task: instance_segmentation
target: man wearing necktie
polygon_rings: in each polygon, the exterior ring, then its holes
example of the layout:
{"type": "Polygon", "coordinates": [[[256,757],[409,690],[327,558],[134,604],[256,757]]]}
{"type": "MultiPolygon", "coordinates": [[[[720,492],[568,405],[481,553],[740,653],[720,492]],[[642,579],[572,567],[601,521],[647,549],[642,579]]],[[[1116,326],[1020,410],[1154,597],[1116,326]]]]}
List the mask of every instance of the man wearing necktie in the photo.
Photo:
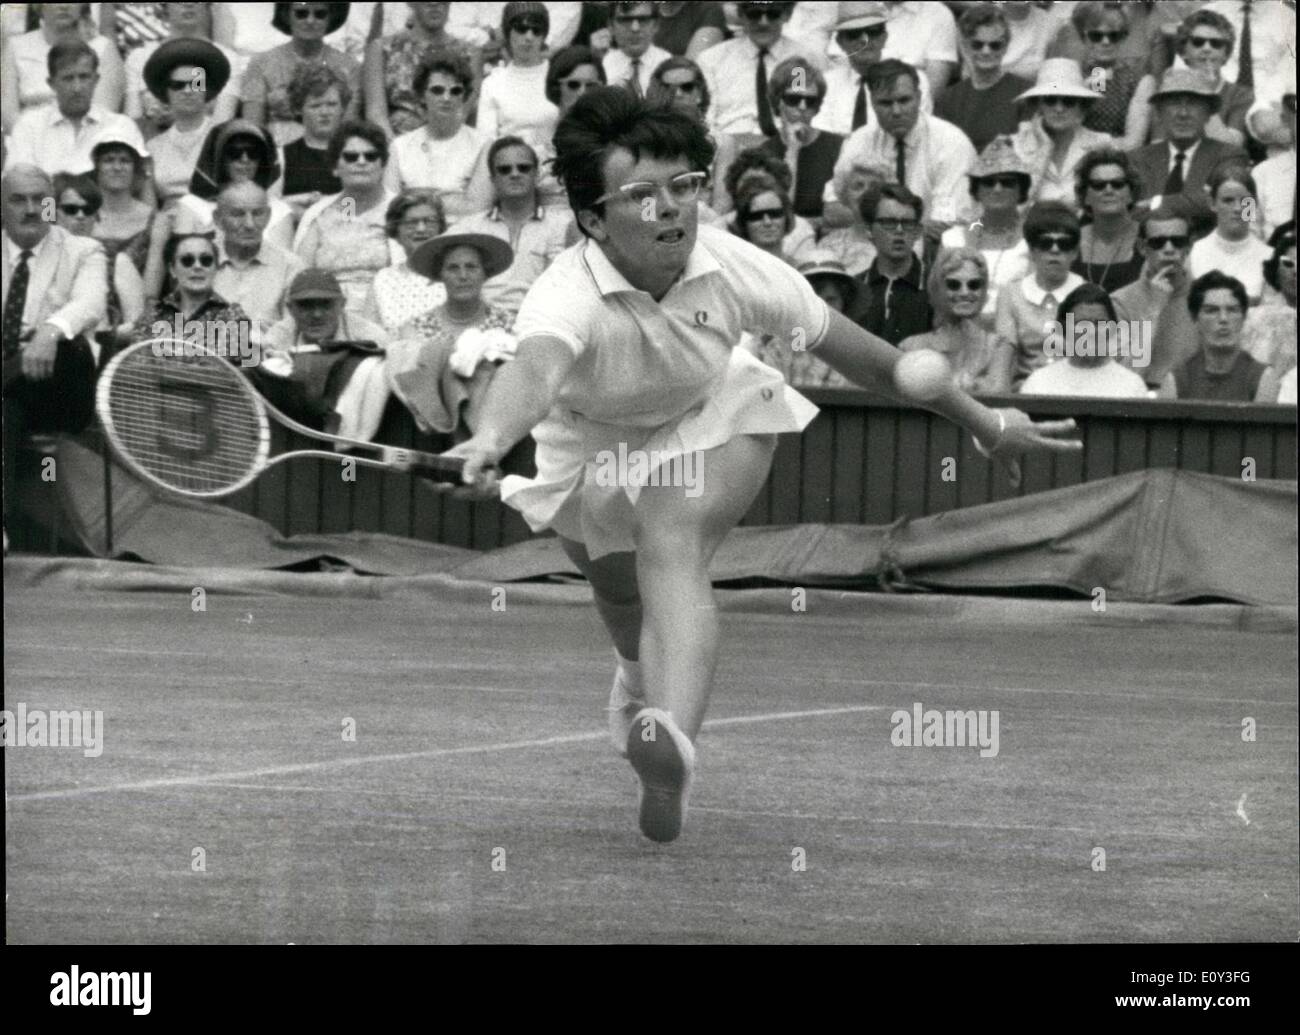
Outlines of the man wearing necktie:
{"type": "Polygon", "coordinates": [[[652,44],[659,16],[654,4],[647,2],[618,2],[611,5],[611,26],[614,47],[604,56],[603,65],[607,81],[613,85],[622,85],[639,98],[644,98],[649,79],[657,65],[673,56],[668,52],[652,44]]]}
{"type": "Polygon", "coordinates": [[[75,432],[85,427],[92,415],[95,356],[87,337],[105,317],[107,305],[107,259],[98,241],[74,236],[53,224],[54,198],[50,177],[34,165],[14,165],[0,179],[0,210],[4,222],[0,247],[0,278],[3,282],[0,328],[3,346],[4,437],[4,506],[9,512],[16,448],[24,431],[75,432]]]}

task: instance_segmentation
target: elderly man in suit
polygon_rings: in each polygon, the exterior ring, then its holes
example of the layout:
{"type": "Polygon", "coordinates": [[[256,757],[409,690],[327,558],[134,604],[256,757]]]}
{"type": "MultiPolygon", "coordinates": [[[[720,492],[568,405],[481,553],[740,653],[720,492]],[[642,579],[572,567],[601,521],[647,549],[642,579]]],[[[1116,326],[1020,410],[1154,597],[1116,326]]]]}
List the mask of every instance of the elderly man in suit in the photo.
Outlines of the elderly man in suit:
{"type": "Polygon", "coordinates": [[[3,296],[0,335],[3,341],[4,479],[6,514],[11,503],[10,483],[17,444],[24,431],[75,432],[85,427],[92,415],[96,354],[90,334],[106,315],[108,285],[106,256],[100,243],[91,238],[77,237],[54,225],[54,193],[49,175],[33,165],[14,165],[0,180],[0,211],[3,223],[0,262],[3,296]]]}
{"type": "Polygon", "coordinates": [[[1203,208],[1207,203],[1204,188],[1211,172],[1224,160],[1233,159],[1249,164],[1248,156],[1242,149],[1204,136],[1206,123],[1223,103],[1214,85],[1203,73],[1187,69],[1170,68],[1162,78],[1159,87],[1151,98],[1164,132],[1165,140],[1138,148],[1131,152],[1134,165],[1142,181],[1143,198],[1182,193],[1203,208]]]}

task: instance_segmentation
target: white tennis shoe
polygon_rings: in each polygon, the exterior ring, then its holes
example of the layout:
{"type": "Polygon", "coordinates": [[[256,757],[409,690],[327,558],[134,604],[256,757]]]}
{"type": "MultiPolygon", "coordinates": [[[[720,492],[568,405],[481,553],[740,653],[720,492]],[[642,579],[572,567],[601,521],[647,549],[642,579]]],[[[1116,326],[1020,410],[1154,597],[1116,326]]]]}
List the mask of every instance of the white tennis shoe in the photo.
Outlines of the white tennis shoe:
{"type": "Polygon", "coordinates": [[[643,687],[637,687],[627,676],[623,667],[618,665],[608,704],[608,726],[610,738],[619,756],[626,758],[628,738],[637,713],[647,705],[643,687]]]}
{"type": "Polygon", "coordinates": [[[693,745],[668,712],[647,706],[636,713],[627,740],[627,755],[640,780],[639,825],[645,837],[658,842],[671,842],[680,835],[686,814],[689,789],[695,765],[695,751],[693,745]]]}

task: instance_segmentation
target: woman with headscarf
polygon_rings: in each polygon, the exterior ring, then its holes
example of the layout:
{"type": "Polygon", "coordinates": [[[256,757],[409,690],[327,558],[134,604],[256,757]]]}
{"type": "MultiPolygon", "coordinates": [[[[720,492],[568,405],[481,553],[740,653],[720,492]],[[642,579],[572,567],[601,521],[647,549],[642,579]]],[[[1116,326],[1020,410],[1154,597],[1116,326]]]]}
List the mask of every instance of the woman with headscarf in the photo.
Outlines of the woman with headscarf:
{"type": "MultiPolygon", "coordinates": [[[[229,182],[251,181],[274,195],[281,174],[277,150],[266,130],[244,119],[236,119],[213,128],[204,143],[191,179],[189,193],[178,199],[175,208],[175,233],[202,232],[212,227],[217,194],[229,182]]],[[[270,199],[271,217],[264,239],[286,250],[293,246],[293,210],[277,196],[270,199]]]]}

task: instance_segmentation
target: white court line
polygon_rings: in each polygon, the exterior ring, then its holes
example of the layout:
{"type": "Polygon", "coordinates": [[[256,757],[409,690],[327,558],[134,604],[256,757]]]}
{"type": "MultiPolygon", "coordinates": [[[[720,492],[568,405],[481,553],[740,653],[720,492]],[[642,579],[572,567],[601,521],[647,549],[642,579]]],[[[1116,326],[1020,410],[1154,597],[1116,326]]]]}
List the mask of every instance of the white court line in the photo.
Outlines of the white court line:
{"type": "MultiPolygon", "coordinates": [[[[485,745],[337,759],[245,770],[155,779],[7,796],[8,802],[67,799],[120,791],[134,791],[309,772],[330,770],[374,763],[427,759],[545,747],[599,740],[608,736],[606,731],[594,733],[573,734],[531,740],[504,742],[485,745]]],[[[733,725],[884,710],[886,705],[865,705],[819,709],[717,719],[707,722],[705,726],[733,725]]]]}

